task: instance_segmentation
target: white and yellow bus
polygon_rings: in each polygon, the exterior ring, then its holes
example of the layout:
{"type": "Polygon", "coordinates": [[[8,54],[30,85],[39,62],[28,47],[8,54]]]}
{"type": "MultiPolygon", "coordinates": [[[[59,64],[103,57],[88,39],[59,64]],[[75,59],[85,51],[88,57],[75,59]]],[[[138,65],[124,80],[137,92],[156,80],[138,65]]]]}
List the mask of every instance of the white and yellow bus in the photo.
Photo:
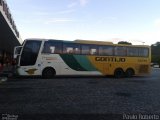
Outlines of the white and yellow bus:
{"type": "Polygon", "coordinates": [[[23,44],[23,45],[19,47],[15,47],[14,54],[15,58],[17,56],[18,61],[17,62],[17,73],[22,76],[42,76],[45,78],[50,78],[56,75],[105,75],[113,75],[118,78],[125,77],[131,77],[134,75],[148,75],[150,72],[151,50],[149,46],[143,45],[126,45],[114,44],[111,42],[97,41],[81,40],[69,41],[49,39],[26,39],[23,44]]]}

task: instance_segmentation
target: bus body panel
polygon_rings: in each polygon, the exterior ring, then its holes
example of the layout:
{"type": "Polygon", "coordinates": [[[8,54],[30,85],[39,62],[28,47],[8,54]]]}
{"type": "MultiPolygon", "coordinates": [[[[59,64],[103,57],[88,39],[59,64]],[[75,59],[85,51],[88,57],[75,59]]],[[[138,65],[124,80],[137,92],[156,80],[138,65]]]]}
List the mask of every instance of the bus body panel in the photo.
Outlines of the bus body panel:
{"type": "MultiPolygon", "coordinates": [[[[60,57],[61,56],[57,54],[47,55],[43,54],[41,55],[42,59],[40,63],[40,61],[38,62],[37,60],[37,62],[42,64],[37,64],[33,66],[22,66],[18,68],[18,71],[19,75],[23,75],[27,76],[34,75],[42,75],[42,72],[45,68],[50,67],[54,68],[56,72],[56,75],[102,75],[102,73],[97,70],[92,71],[90,70],[80,71],[82,70],[75,70],[71,68],[71,67],[67,65],[66,61],[65,61],[60,57]]],[[[84,63],[84,59],[82,62],[84,63]]]]}

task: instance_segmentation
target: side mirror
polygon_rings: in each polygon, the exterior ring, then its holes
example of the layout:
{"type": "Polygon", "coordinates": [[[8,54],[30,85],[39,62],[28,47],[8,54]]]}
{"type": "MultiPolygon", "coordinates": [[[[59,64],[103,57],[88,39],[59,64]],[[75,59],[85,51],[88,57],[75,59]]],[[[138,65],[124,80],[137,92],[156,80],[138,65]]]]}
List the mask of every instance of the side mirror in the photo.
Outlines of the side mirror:
{"type": "Polygon", "coordinates": [[[22,46],[17,46],[15,47],[14,48],[14,57],[13,55],[14,59],[18,58],[16,57],[19,56],[22,48],[22,46]]]}

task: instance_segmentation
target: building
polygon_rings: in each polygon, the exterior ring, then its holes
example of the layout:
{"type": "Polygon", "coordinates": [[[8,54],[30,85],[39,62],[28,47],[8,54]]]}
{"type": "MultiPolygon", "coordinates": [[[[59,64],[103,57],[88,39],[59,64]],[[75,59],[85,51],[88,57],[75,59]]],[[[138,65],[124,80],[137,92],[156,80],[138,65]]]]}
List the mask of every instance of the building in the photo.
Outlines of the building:
{"type": "Polygon", "coordinates": [[[13,19],[10,11],[6,1],[4,0],[0,0],[0,64],[5,64],[6,62],[10,62],[12,60],[13,56],[14,47],[17,46],[21,45],[21,41],[22,41],[20,37],[19,33],[16,27],[15,23],[13,19]]]}

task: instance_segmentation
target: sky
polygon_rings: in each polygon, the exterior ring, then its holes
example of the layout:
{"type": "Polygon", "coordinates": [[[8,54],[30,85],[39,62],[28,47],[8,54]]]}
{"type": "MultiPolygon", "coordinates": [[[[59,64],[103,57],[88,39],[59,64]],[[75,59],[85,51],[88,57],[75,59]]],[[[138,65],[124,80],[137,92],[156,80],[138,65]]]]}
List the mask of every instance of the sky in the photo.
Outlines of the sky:
{"type": "Polygon", "coordinates": [[[42,38],[51,39],[70,40],[81,39],[86,40],[109,41],[116,43],[120,41],[127,41],[133,44],[141,44],[150,45],[155,43],[160,40],[160,0],[6,0],[18,30],[23,40],[27,38],[42,38]]]}

